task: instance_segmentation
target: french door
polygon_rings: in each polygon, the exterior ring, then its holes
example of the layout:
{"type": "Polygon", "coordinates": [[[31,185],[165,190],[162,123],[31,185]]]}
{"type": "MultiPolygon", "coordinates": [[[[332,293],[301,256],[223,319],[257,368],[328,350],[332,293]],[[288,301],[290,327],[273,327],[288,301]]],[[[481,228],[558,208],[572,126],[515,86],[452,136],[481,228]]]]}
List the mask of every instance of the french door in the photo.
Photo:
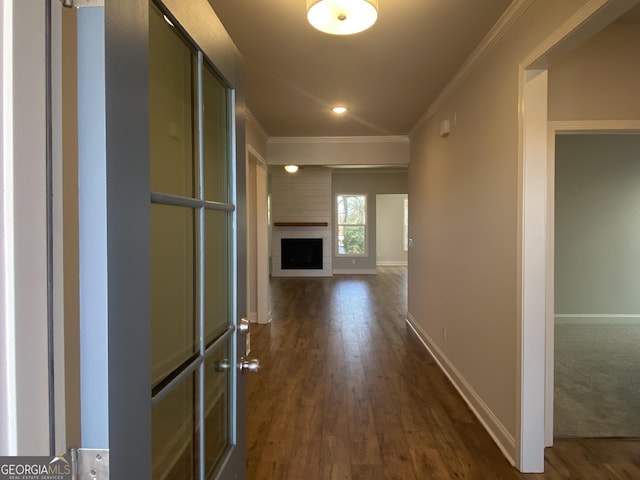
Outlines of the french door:
{"type": "Polygon", "coordinates": [[[173,479],[245,478],[246,456],[243,363],[246,347],[240,320],[245,306],[244,223],[244,134],[241,59],[206,0],[108,0],[101,6],[78,9],[79,147],[82,444],[88,448],[109,448],[111,479],[173,479]]]}

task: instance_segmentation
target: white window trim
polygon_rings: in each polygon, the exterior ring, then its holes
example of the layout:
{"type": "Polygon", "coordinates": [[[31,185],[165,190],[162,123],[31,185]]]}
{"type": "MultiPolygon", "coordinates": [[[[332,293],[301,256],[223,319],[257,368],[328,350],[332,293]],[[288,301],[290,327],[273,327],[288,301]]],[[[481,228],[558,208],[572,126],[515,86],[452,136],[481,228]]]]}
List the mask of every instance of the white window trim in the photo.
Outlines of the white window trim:
{"type": "MultiPolygon", "coordinates": [[[[369,257],[369,224],[368,220],[369,214],[369,203],[368,194],[360,193],[336,193],[334,198],[335,230],[334,249],[335,247],[335,256],[340,258],[369,257]],[[354,197],[359,196],[365,198],[365,222],[362,226],[365,228],[365,244],[364,253],[359,254],[349,253],[340,253],[339,248],[339,237],[338,235],[340,223],[338,221],[338,197],[341,196],[354,197]]],[[[362,224],[352,224],[358,226],[362,224]]]]}

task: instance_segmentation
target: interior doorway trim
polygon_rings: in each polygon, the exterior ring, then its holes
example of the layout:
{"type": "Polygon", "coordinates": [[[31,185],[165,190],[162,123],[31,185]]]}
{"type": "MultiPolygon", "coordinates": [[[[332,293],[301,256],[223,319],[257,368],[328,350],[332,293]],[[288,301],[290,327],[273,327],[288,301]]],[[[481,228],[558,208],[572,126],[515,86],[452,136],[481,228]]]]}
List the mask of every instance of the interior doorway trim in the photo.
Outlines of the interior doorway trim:
{"type": "Polygon", "coordinates": [[[518,389],[516,393],[517,403],[516,465],[521,472],[533,473],[544,471],[544,447],[552,444],[553,410],[553,390],[549,391],[549,385],[553,385],[553,337],[548,328],[549,304],[548,296],[550,269],[553,252],[549,250],[549,209],[552,205],[548,196],[548,187],[550,179],[547,104],[547,68],[594,35],[636,4],[639,0],[589,0],[582,8],[532,50],[520,63],[518,152],[519,156],[518,187],[518,312],[520,316],[517,335],[518,363],[517,367],[518,389]]]}
{"type": "MultiPolygon", "coordinates": [[[[572,121],[548,121],[549,133],[549,139],[555,140],[555,134],[587,134],[610,133],[638,133],[640,130],[640,120],[576,120],[572,121]]],[[[550,154],[555,153],[551,149],[550,154]]]]}
{"type": "Polygon", "coordinates": [[[251,185],[247,184],[248,198],[254,199],[252,205],[248,205],[248,212],[252,212],[247,228],[247,241],[254,240],[256,246],[255,251],[248,250],[247,254],[249,271],[251,264],[256,277],[251,279],[251,275],[247,275],[247,282],[253,282],[252,288],[248,284],[247,313],[250,321],[264,324],[271,321],[269,309],[269,256],[270,246],[268,226],[268,168],[266,160],[253,145],[247,144],[246,160],[247,166],[247,172],[249,172],[251,163],[255,164],[255,180],[251,185]],[[249,304],[255,302],[255,311],[251,311],[249,304]]]}

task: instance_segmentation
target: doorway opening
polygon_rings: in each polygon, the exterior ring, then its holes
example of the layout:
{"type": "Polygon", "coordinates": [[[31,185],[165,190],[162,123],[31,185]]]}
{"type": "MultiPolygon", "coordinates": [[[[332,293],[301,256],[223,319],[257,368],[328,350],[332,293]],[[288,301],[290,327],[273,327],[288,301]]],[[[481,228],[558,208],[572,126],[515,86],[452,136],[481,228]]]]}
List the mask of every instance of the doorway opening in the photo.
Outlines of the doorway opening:
{"type": "Polygon", "coordinates": [[[640,178],[640,163],[637,158],[640,151],[640,135],[598,131],[589,133],[555,134],[554,243],[554,331],[555,349],[554,436],[584,438],[605,437],[640,437],[640,405],[636,393],[640,386],[640,378],[634,373],[640,357],[640,307],[635,290],[638,274],[640,225],[636,213],[640,195],[636,184],[640,178]]]}

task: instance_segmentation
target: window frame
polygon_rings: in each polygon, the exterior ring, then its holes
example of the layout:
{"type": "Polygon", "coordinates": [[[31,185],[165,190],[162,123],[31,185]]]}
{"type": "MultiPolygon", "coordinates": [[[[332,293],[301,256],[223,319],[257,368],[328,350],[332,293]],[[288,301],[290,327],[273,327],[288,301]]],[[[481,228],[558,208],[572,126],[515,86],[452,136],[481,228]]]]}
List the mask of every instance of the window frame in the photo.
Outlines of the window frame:
{"type": "Polygon", "coordinates": [[[334,243],[335,249],[335,256],[343,258],[362,257],[368,257],[369,239],[368,217],[369,213],[368,205],[369,203],[368,198],[368,194],[362,193],[336,193],[335,196],[335,239],[334,243]],[[339,223],[338,198],[341,197],[364,197],[364,224],[345,224],[339,223]],[[362,226],[364,229],[364,253],[341,253],[339,244],[340,240],[339,235],[339,230],[341,226],[362,226]]]}

